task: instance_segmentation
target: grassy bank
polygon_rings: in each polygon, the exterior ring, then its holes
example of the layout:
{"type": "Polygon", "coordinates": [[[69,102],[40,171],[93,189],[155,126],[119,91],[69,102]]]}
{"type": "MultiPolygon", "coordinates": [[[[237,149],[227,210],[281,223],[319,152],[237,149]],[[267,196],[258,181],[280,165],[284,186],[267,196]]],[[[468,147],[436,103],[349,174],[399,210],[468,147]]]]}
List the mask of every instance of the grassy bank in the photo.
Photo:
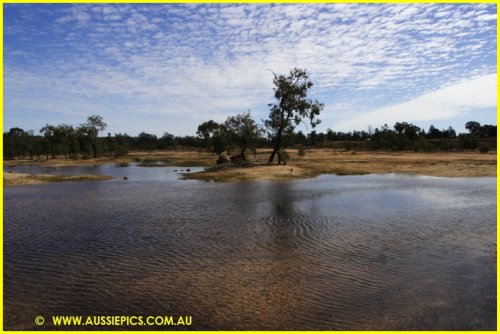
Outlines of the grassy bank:
{"type": "Polygon", "coordinates": [[[401,173],[448,177],[465,177],[496,176],[496,152],[485,154],[473,152],[429,153],[420,153],[406,152],[400,153],[378,152],[333,152],[326,150],[315,150],[303,157],[292,155],[291,163],[303,168],[309,166],[317,173],[354,174],[383,173],[401,173]]]}
{"type": "Polygon", "coordinates": [[[245,180],[285,180],[312,177],[316,175],[315,173],[295,166],[265,166],[258,165],[251,167],[247,167],[233,166],[229,164],[221,168],[211,168],[206,171],[188,174],[183,175],[187,179],[192,179],[209,180],[219,182],[227,182],[245,180]]]}
{"type": "Polygon", "coordinates": [[[4,186],[9,186],[30,185],[46,183],[64,182],[87,181],[91,181],[108,180],[113,178],[111,176],[103,175],[73,175],[69,176],[37,174],[10,173],[9,173],[4,173],[3,180],[4,186]]]}
{"type": "Polygon", "coordinates": [[[208,167],[214,165],[217,157],[207,152],[201,152],[194,150],[184,150],[182,151],[173,150],[169,151],[139,152],[130,152],[125,156],[116,158],[102,157],[95,159],[65,159],[60,156],[54,159],[30,160],[4,160],[4,166],[27,165],[34,165],[58,167],[66,166],[87,165],[121,163],[137,162],[140,166],[149,167],[162,167],[169,166],[188,167],[199,166],[208,167]]]}
{"type": "MultiPolygon", "coordinates": [[[[477,152],[446,152],[432,153],[351,151],[328,149],[307,149],[304,156],[299,156],[297,150],[289,149],[288,154],[290,158],[286,166],[266,166],[270,153],[270,149],[260,149],[254,154],[248,154],[247,158],[251,161],[256,162],[258,166],[248,167],[214,168],[204,172],[188,174],[185,178],[221,181],[248,180],[257,179],[287,179],[311,177],[321,174],[337,174],[344,175],[392,173],[401,173],[448,177],[467,177],[496,176],[496,152],[491,152],[484,154],[477,152]]],[[[61,166],[87,164],[116,163],[138,162],[142,166],[214,167],[217,157],[207,152],[191,151],[176,151],[139,152],[131,152],[127,156],[116,159],[102,158],[85,160],[53,159],[46,161],[5,161],[5,165],[29,164],[53,166],[61,166]]]]}
{"type": "MultiPolygon", "coordinates": [[[[355,152],[337,151],[325,149],[308,150],[305,156],[300,156],[295,152],[289,152],[290,160],[286,166],[269,166],[265,165],[247,168],[240,168],[236,167],[190,174],[185,178],[221,181],[226,181],[260,179],[286,179],[312,177],[321,174],[356,175],[365,174],[400,173],[447,177],[469,177],[496,176],[496,153],[483,154],[472,152],[435,153],[421,153],[355,152]]],[[[255,156],[250,157],[258,163],[265,164],[270,152],[266,151],[261,151],[255,156]]]]}

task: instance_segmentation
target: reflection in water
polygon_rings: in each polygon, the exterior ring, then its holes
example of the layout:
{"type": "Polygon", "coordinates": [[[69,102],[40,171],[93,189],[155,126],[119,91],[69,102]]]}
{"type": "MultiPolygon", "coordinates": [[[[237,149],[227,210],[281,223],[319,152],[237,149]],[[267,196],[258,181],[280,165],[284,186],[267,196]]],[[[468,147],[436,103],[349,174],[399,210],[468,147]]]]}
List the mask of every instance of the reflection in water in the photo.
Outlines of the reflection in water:
{"type": "Polygon", "coordinates": [[[295,234],[292,232],[296,230],[297,226],[300,222],[296,219],[297,215],[294,211],[294,203],[291,194],[290,184],[286,183],[276,183],[271,188],[269,201],[272,205],[270,214],[265,217],[268,223],[272,220],[272,228],[273,230],[271,234],[272,238],[269,245],[273,247],[275,257],[278,261],[284,255],[289,254],[294,251],[298,251],[294,244],[295,234]]]}
{"type": "Polygon", "coordinates": [[[173,168],[154,168],[102,166],[63,169],[65,173],[90,173],[94,171],[115,176],[115,180],[96,183],[65,183],[4,189],[4,316],[6,329],[34,329],[33,319],[36,315],[69,314],[188,314],[193,316],[193,329],[494,329],[496,324],[496,269],[495,178],[455,179],[397,176],[323,176],[310,180],[287,182],[247,182],[222,184],[179,180],[173,168]],[[120,180],[123,175],[129,175],[129,182],[120,180]]]}

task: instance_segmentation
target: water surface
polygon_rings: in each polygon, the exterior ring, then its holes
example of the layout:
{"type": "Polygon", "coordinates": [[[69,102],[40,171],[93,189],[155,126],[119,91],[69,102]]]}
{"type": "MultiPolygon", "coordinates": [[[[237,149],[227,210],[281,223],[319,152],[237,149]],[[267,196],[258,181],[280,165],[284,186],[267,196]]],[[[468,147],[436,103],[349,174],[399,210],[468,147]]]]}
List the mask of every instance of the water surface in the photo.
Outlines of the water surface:
{"type": "MultiPolygon", "coordinates": [[[[180,168],[117,167],[105,166],[62,167],[51,171],[33,167],[30,172],[83,174],[99,173],[116,176],[111,181],[48,184],[4,189],[4,321],[6,329],[39,329],[33,322],[35,315],[73,314],[82,315],[185,314],[194,316],[192,329],[267,329],[273,330],[322,329],[346,330],[449,329],[496,329],[496,178],[445,178],[392,175],[344,176],[325,175],[312,179],[287,182],[266,182],[216,183],[179,179],[180,168]]],[[[31,168],[18,166],[15,171],[31,168]]]]}

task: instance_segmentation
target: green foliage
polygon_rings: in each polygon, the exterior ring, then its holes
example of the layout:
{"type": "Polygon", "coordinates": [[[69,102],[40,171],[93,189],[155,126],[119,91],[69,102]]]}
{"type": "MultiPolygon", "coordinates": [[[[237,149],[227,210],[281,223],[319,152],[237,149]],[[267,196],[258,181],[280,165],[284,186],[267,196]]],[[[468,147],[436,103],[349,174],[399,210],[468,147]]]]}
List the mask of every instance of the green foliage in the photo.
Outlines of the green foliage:
{"type": "Polygon", "coordinates": [[[210,152],[216,152],[220,151],[221,152],[225,150],[222,146],[222,142],[221,125],[216,122],[212,120],[209,120],[199,125],[197,130],[197,134],[199,138],[203,139],[205,145],[210,152]]]}
{"type": "Polygon", "coordinates": [[[479,122],[471,121],[470,121],[466,123],[465,127],[469,132],[472,136],[477,137],[479,136],[481,126],[479,122]]]}
{"type": "MultiPolygon", "coordinates": [[[[425,152],[463,150],[496,150],[496,125],[481,125],[477,122],[468,122],[466,126],[470,132],[457,135],[452,127],[441,130],[431,126],[427,132],[410,123],[398,122],[391,129],[387,124],[375,129],[369,127],[369,131],[335,132],[329,129],[324,134],[313,131],[306,135],[300,131],[294,134],[295,123],[283,130],[278,144],[277,138],[271,130],[267,139],[262,136],[263,130],[251,117],[249,113],[245,113],[228,117],[225,123],[221,124],[210,121],[200,124],[198,136],[175,136],[166,132],[159,139],[156,135],[143,132],[136,137],[132,137],[126,134],[114,134],[108,133],[106,137],[93,137],[106,127],[101,117],[94,115],[88,118],[88,122],[76,128],[67,124],[56,125],[46,124],[36,136],[33,130],[26,131],[16,126],[3,134],[4,150],[4,159],[26,158],[33,159],[47,159],[63,155],[66,158],[76,159],[80,158],[87,159],[99,154],[115,157],[125,156],[130,150],[161,150],[179,147],[192,147],[198,149],[206,147],[208,138],[211,152],[220,153],[237,146],[245,155],[245,150],[250,149],[255,152],[256,147],[278,147],[277,153],[284,150],[287,145],[296,145],[298,156],[304,156],[306,148],[311,146],[350,150],[380,150],[425,152]],[[205,133],[209,137],[203,137],[205,133]]],[[[283,154],[278,154],[278,163],[284,163],[283,154]]]]}
{"type": "Polygon", "coordinates": [[[306,155],[306,153],[305,148],[301,145],[300,145],[297,150],[297,152],[298,156],[302,157],[306,155]]]}
{"type": "Polygon", "coordinates": [[[497,127],[492,125],[482,125],[478,122],[472,121],[470,121],[466,123],[465,127],[469,132],[471,136],[478,138],[487,138],[496,137],[497,129],[497,127]]]}
{"type": "Polygon", "coordinates": [[[155,146],[160,149],[166,149],[169,147],[174,146],[178,143],[175,140],[175,136],[167,132],[165,132],[161,138],[158,141],[155,146]]]}
{"type": "Polygon", "coordinates": [[[226,139],[223,135],[222,133],[222,129],[220,129],[213,138],[213,147],[211,151],[214,153],[219,154],[220,154],[226,150],[229,145],[227,143],[226,139]]]}
{"type": "Polygon", "coordinates": [[[243,160],[246,160],[245,153],[246,149],[255,147],[263,132],[262,128],[252,119],[250,112],[228,117],[224,124],[224,131],[229,142],[238,145],[240,149],[240,155],[243,160]]]}
{"type": "Polygon", "coordinates": [[[433,146],[429,141],[422,137],[419,137],[415,143],[413,150],[416,152],[429,152],[433,150],[433,146]]]}
{"type": "Polygon", "coordinates": [[[461,149],[468,150],[475,150],[479,147],[479,143],[477,139],[471,134],[463,134],[459,135],[459,146],[461,149]]]}
{"type": "Polygon", "coordinates": [[[79,131],[82,137],[80,143],[83,141],[89,141],[83,145],[88,149],[89,145],[91,148],[93,153],[93,157],[97,159],[97,154],[98,136],[99,132],[105,130],[107,126],[102,117],[95,114],[88,117],[86,123],[80,125],[79,131]]]}
{"type": "Polygon", "coordinates": [[[489,146],[485,145],[483,145],[479,147],[479,151],[482,153],[487,153],[489,150],[489,146]]]}
{"type": "Polygon", "coordinates": [[[155,149],[156,149],[156,144],[158,140],[157,136],[152,134],[141,132],[138,137],[137,142],[138,147],[140,150],[147,151],[151,151],[155,149]]]}
{"type": "Polygon", "coordinates": [[[120,145],[114,145],[112,149],[112,155],[115,157],[121,157],[127,155],[129,151],[127,147],[120,145]]]}
{"type": "Polygon", "coordinates": [[[408,140],[416,140],[421,130],[420,128],[410,123],[404,122],[400,123],[396,122],[394,126],[395,131],[401,136],[408,140]]]}
{"type": "Polygon", "coordinates": [[[451,127],[445,130],[440,130],[431,125],[427,133],[420,128],[410,123],[402,122],[396,122],[392,131],[386,124],[379,129],[376,127],[370,139],[370,147],[375,150],[381,150],[427,152],[439,150],[440,151],[449,151],[458,148],[455,130],[451,127]]]}
{"type": "MultiPolygon", "coordinates": [[[[274,92],[274,96],[277,102],[269,104],[270,110],[269,118],[265,121],[265,125],[268,130],[270,138],[274,144],[274,148],[268,161],[272,163],[276,154],[280,149],[283,144],[283,137],[293,134],[295,127],[301,123],[305,119],[309,119],[310,126],[314,127],[321,122],[317,117],[324,108],[323,104],[307,98],[308,91],[313,85],[305,69],[294,68],[289,72],[288,76],[282,75],[277,75],[273,73],[274,77],[273,84],[275,85],[274,92]]],[[[283,162],[278,154],[278,164],[283,162]]]]}

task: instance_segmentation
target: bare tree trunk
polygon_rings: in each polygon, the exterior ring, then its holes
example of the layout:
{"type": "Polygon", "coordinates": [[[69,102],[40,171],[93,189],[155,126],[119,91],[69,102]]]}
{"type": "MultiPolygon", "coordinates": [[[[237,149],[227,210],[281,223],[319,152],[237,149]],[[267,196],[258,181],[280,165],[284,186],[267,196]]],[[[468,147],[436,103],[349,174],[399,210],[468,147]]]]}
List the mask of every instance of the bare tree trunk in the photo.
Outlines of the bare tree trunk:
{"type": "Polygon", "coordinates": [[[97,157],[97,137],[98,136],[94,137],[93,146],[93,151],[94,159],[98,158],[97,157]]]}
{"type": "Polygon", "coordinates": [[[278,146],[279,148],[278,144],[276,144],[270,157],[268,161],[270,163],[272,163],[276,154],[278,153],[278,146]]]}
{"type": "Polygon", "coordinates": [[[244,161],[247,161],[245,154],[246,148],[245,146],[241,151],[240,155],[244,161]]]}

